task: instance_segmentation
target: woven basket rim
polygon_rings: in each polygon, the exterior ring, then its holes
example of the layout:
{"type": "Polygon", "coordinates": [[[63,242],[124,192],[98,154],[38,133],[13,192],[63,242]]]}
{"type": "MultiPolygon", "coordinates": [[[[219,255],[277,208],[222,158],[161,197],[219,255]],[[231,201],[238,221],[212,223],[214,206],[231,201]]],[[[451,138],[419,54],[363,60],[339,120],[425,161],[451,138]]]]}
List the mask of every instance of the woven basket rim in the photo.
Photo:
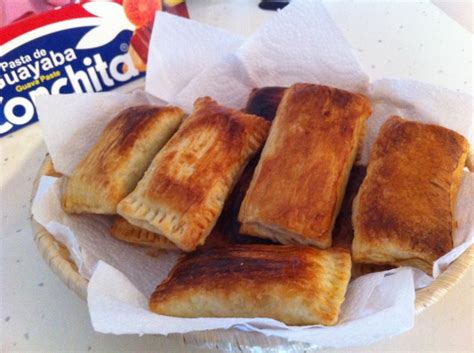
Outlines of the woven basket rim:
{"type": "MultiPolygon", "coordinates": [[[[81,276],[78,271],[77,267],[70,257],[67,248],[53,237],[46,229],[31,217],[31,221],[34,239],[39,252],[44,260],[53,272],[75,293],[83,300],[87,300],[87,290],[88,280],[81,276]]],[[[438,301],[462,278],[474,261],[474,245],[472,245],[457,259],[437,278],[428,286],[422,289],[416,290],[416,301],[415,306],[417,315],[438,301]]],[[[48,155],[39,170],[37,175],[33,183],[32,200],[33,200],[37,190],[41,176],[48,175],[51,170],[51,162],[48,155]]]]}

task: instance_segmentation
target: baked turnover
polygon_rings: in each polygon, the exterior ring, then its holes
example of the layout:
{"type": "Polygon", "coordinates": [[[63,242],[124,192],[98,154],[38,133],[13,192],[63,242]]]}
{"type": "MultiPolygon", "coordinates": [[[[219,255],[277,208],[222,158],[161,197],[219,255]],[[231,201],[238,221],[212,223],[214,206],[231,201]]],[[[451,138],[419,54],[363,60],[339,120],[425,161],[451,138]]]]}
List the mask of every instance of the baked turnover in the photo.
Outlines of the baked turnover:
{"type": "Polygon", "coordinates": [[[113,223],[111,227],[111,232],[112,236],[118,239],[132,244],[155,248],[155,249],[172,250],[176,250],[177,248],[174,244],[165,237],[159,234],[153,233],[149,231],[133,225],[128,222],[123,218],[119,216],[116,216],[113,223]]]}
{"type": "Polygon", "coordinates": [[[163,235],[184,251],[194,251],[198,245],[202,245],[215,224],[227,197],[248,161],[260,148],[266,139],[270,124],[262,118],[220,106],[209,97],[196,99],[192,115],[183,122],[182,126],[155,158],[135,190],[118,205],[118,213],[135,225],[163,235]]]}
{"type": "Polygon", "coordinates": [[[366,96],[324,86],[309,84],[295,84],[285,91],[253,178],[240,210],[239,217],[242,233],[273,239],[282,243],[300,243],[325,248],[331,247],[331,237],[333,226],[341,204],[350,171],[357,153],[361,137],[364,131],[365,123],[371,112],[370,104],[366,96]]]}
{"type": "Polygon", "coordinates": [[[82,213],[115,214],[118,203],[133,190],[155,156],[177,129],[185,113],[181,109],[174,107],[162,107],[147,105],[129,107],[109,122],[98,141],[81,161],[68,180],[62,202],[65,211],[71,213],[82,213]]]}
{"type": "MultiPolygon", "coordinates": [[[[333,232],[333,238],[332,247],[340,247],[349,251],[351,251],[354,234],[352,223],[352,203],[361,185],[366,173],[366,166],[354,165],[351,171],[348,183],[339,214],[336,220],[333,232]]],[[[372,264],[358,263],[353,262],[352,265],[351,278],[356,278],[369,273],[390,270],[394,266],[372,264]]]]}
{"type": "Polygon", "coordinates": [[[453,248],[452,236],[456,224],[454,214],[455,202],[468,150],[468,141],[458,133],[442,127],[405,120],[399,117],[391,117],[382,127],[372,149],[368,166],[367,175],[353,203],[353,223],[355,232],[352,248],[353,259],[358,262],[378,264],[405,265],[414,266],[431,275],[433,262],[453,248]]]}
{"type": "Polygon", "coordinates": [[[151,297],[149,305],[151,311],[164,315],[193,318],[194,317],[266,317],[275,319],[290,325],[311,325],[315,324],[332,325],[336,324],[350,277],[351,263],[349,252],[342,249],[321,250],[309,247],[289,245],[232,245],[227,247],[206,249],[187,255],[173,268],[165,281],[157,287],[151,297]]]}

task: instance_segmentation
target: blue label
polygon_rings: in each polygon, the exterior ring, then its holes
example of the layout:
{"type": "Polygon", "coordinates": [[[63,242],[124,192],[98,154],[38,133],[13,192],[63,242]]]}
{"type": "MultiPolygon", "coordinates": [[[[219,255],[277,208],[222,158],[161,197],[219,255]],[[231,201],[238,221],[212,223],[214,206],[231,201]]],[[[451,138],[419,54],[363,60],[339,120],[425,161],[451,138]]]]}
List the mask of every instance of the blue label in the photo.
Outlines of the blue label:
{"type": "Polygon", "coordinates": [[[36,96],[47,94],[63,94],[108,91],[119,87],[144,76],[144,72],[139,72],[135,67],[128,52],[132,31],[127,29],[119,32],[111,41],[98,47],[89,43],[96,41],[96,45],[102,40],[99,32],[91,33],[99,28],[90,26],[69,29],[49,34],[32,40],[21,46],[10,51],[0,58],[0,137],[10,133],[38,120],[35,104],[36,96]],[[77,44],[85,38],[87,43],[77,44]]]}

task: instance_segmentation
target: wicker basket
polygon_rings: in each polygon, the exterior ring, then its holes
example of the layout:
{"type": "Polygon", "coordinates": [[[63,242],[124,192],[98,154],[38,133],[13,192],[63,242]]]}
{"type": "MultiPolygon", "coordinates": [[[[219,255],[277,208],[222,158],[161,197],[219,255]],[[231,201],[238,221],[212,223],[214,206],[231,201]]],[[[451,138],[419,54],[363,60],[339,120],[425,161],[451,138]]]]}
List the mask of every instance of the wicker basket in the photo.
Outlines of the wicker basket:
{"type": "MultiPolygon", "coordinates": [[[[183,341],[187,344],[210,348],[217,348],[227,351],[240,351],[245,352],[250,351],[254,347],[266,348],[276,352],[299,352],[305,349],[312,348],[308,345],[294,342],[289,343],[284,339],[276,337],[267,337],[258,333],[244,332],[232,330],[215,330],[178,335],[178,334],[167,336],[172,340],[183,341]]],[[[88,281],[79,274],[76,266],[70,257],[67,248],[59,242],[38,223],[32,219],[32,225],[35,242],[41,255],[53,272],[73,291],[81,298],[87,300],[87,287],[88,281]]],[[[432,284],[425,288],[416,291],[416,314],[418,314],[444,296],[446,292],[460,280],[474,261],[474,246],[471,246],[440,275],[432,284]]],[[[33,184],[33,195],[35,195],[38,187],[40,177],[44,175],[58,176],[53,167],[50,158],[46,157],[33,184]]]]}

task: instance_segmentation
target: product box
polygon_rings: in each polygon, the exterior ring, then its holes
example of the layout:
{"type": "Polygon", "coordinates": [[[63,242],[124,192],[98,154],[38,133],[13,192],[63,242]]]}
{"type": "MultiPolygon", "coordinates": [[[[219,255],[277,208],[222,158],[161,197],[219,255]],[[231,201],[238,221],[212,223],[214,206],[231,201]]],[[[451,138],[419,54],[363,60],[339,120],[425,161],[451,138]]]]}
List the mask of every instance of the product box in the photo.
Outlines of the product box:
{"type": "Polygon", "coordinates": [[[164,11],[188,17],[184,0],[124,0],[122,1],[86,1],[25,18],[0,29],[0,137],[19,129],[36,121],[35,98],[40,95],[111,91],[141,78],[145,75],[149,40],[155,12],[164,11]]]}

